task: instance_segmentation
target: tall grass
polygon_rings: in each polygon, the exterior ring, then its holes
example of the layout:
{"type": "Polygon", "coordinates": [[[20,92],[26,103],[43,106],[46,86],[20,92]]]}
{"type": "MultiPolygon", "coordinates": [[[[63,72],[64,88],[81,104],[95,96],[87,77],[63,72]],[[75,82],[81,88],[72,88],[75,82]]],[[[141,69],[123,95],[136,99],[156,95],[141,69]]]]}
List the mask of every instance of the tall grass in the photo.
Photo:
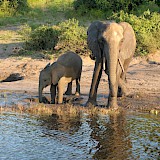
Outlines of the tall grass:
{"type": "Polygon", "coordinates": [[[8,24],[13,24],[11,25],[18,24],[28,23],[31,24],[47,24],[45,23],[52,24],[56,24],[60,22],[65,19],[65,13],[69,11],[72,7],[72,4],[73,0],[33,0],[28,0],[28,5],[30,9],[22,15],[20,14],[13,14],[15,15],[9,14],[4,14],[6,13],[2,10],[0,10],[0,26],[4,26],[8,24]]]}

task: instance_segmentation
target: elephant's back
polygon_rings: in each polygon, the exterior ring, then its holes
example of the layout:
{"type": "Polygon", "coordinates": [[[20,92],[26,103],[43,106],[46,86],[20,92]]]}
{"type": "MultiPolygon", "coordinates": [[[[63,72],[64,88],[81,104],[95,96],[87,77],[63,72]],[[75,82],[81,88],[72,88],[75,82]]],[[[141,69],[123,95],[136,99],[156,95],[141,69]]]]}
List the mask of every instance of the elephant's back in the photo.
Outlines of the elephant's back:
{"type": "Polygon", "coordinates": [[[62,55],[57,59],[57,63],[58,63],[64,66],[65,67],[70,68],[74,67],[72,68],[81,68],[82,66],[82,60],[80,56],[73,52],[69,51],[67,52],[62,55]]]}

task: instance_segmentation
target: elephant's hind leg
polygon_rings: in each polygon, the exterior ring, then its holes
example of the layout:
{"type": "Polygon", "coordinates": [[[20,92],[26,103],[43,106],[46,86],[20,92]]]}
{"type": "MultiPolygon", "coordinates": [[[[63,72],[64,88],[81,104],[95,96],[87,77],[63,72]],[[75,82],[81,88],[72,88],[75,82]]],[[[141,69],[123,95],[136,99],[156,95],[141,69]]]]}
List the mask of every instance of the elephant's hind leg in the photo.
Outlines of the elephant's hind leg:
{"type": "Polygon", "coordinates": [[[77,79],[76,80],[76,90],[75,95],[78,96],[80,95],[80,78],[79,78],[77,79]]]}
{"type": "Polygon", "coordinates": [[[69,83],[68,84],[67,89],[65,93],[65,95],[71,95],[72,93],[72,81],[69,83]]]}
{"type": "Polygon", "coordinates": [[[129,59],[125,60],[123,65],[124,67],[124,72],[122,72],[120,78],[119,79],[118,88],[118,92],[117,96],[120,97],[122,97],[126,95],[127,91],[126,82],[127,82],[126,77],[126,73],[130,62],[132,58],[127,58],[129,59]]]}
{"type": "Polygon", "coordinates": [[[65,78],[63,77],[59,80],[58,85],[58,102],[59,104],[63,103],[63,94],[65,83],[65,78]]]}
{"type": "Polygon", "coordinates": [[[125,90],[127,90],[124,80],[120,78],[119,80],[118,87],[118,91],[117,95],[118,97],[122,97],[125,96],[127,91],[125,90]]]}

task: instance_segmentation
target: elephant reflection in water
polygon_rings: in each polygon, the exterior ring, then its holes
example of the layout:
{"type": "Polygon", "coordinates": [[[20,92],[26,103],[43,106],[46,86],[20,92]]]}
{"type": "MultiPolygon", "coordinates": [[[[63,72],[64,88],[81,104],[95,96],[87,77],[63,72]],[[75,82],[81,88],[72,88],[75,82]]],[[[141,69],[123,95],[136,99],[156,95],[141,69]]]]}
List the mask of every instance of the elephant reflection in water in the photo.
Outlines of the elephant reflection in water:
{"type": "Polygon", "coordinates": [[[73,134],[78,131],[81,125],[80,116],[79,114],[73,115],[68,113],[64,113],[66,112],[64,111],[62,109],[60,114],[55,113],[57,114],[52,114],[51,116],[43,117],[42,118],[44,119],[41,119],[42,125],[46,127],[49,130],[58,130],[67,132],[71,134],[73,134]]]}
{"type": "Polygon", "coordinates": [[[98,143],[95,154],[94,153],[93,159],[104,159],[108,160],[113,159],[131,159],[132,157],[131,152],[129,152],[129,151],[131,147],[131,142],[129,138],[129,133],[127,129],[125,115],[122,115],[125,113],[119,113],[121,114],[109,115],[109,120],[103,119],[100,120],[100,117],[96,116],[93,117],[92,121],[90,121],[90,126],[92,129],[91,138],[97,141],[98,143]]]}

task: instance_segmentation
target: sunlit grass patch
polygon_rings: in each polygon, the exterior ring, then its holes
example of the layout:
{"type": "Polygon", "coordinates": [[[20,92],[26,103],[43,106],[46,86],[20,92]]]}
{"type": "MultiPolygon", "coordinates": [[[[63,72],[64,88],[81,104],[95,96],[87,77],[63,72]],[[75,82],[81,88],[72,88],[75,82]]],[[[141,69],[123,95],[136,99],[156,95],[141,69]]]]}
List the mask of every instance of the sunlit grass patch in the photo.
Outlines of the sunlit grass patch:
{"type": "MultiPolygon", "coordinates": [[[[0,102],[1,100],[0,108],[0,112],[5,112],[5,111],[21,113],[21,114],[26,113],[31,115],[40,116],[48,116],[54,114],[55,114],[66,119],[71,118],[72,118],[83,115],[88,115],[89,117],[96,116],[115,115],[125,112],[125,107],[119,107],[117,110],[113,109],[109,109],[102,105],[98,106],[93,106],[91,105],[87,107],[83,105],[81,105],[81,98],[79,101],[78,99],[74,97],[70,97],[69,101],[66,100],[67,103],[63,104],[47,104],[39,103],[38,98],[36,97],[27,97],[17,102],[13,101],[12,100],[11,96],[13,96],[13,94],[6,91],[3,91],[0,95],[0,102]]],[[[160,114],[160,111],[158,107],[157,107],[138,106],[138,107],[133,109],[139,112],[145,112],[153,114],[158,115],[160,114]]],[[[18,99],[18,95],[15,95],[13,99],[16,98],[18,99]]],[[[120,105],[123,106],[123,104],[120,105]]]]}
{"type": "Polygon", "coordinates": [[[6,44],[8,41],[8,43],[12,42],[13,43],[22,41],[21,40],[21,36],[19,34],[18,35],[16,31],[10,30],[1,30],[0,33],[0,43],[2,44],[6,44]]]}
{"type": "Polygon", "coordinates": [[[62,14],[60,17],[59,12],[64,12],[65,15],[65,13],[68,9],[72,7],[72,4],[73,0],[53,0],[55,1],[49,0],[41,0],[35,1],[29,0],[28,2],[30,7],[32,8],[30,12],[29,11],[29,15],[35,16],[37,15],[38,17],[38,14],[35,13],[39,13],[40,15],[44,14],[44,16],[46,15],[48,16],[44,18],[46,19],[49,16],[52,20],[52,17],[56,17],[58,14],[59,19],[61,19],[62,14]]]}
{"type": "Polygon", "coordinates": [[[75,107],[73,111],[72,109],[72,105],[71,104],[69,108],[69,105],[63,106],[65,105],[59,105],[57,108],[57,110],[55,110],[58,115],[63,115],[65,113],[71,114],[72,112],[72,110],[74,114],[77,113],[78,110],[75,109],[75,107]]]}
{"type": "Polygon", "coordinates": [[[30,104],[26,106],[27,105],[18,104],[11,107],[6,107],[8,106],[2,107],[1,108],[1,112],[6,111],[12,111],[22,113],[27,113],[35,115],[42,115],[40,116],[56,114],[60,116],[68,115],[66,116],[70,117],[74,117],[80,114],[84,114],[83,113],[90,115],[90,116],[95,115],[104,115],[108,114],[110,110],[105,108],[93,107],[88,107],[76,106],[69,104],[56,104],[58,105],[42,104],[30,103],[30,104]]]}
{"type": "Polygon", "coordinates": [[[47,24],[45,23],[51,24],[55,24],[65,19],[65,13],[68,12],[69,8],[72,8],[72,4],[73,0],[53,0],[55,1],[49,0],[28,0],[29,10],[23,14],[7,15],[2,12],[4,11],[0,11],[0,26],[4,26],[10,24],[14,25],[17,24],[29,23],[33,24],[37,23],[42,24],[47,24]]]}
{"type": "Polygon", "coordinates": [[[26,112],[31,114],[42,115],[51,115],[53,113],[53,109],[51,107],[47,107],[47,106],[43,104],[40,104],[36,105],[29,105],[31,106],[27,107],[26,112]]]}
{"type": "Polygon", "coordinates": [[[73,105],[65,104],[30,104],[28,108],[27,106],[26,112],[32,114],[40,115],[44,116],[42,115],[47,115],[56,114],[60,116],[66,115],[71,116],[75,116],[80,113],[80,110],[74,106],[73,105]]]}
{"type": "MultiPolygon", "coordinates": [[[[116,115],[120,114],[120,113],[124,112],[124,108],[120,108],[116,110],[98,106],[93,106],[87,107],[76,105],[65,103],[67,104],[41,104],[36,102],[29,102],[28,105],[20,103],[17,104],[12,106],[0,106],[0,112],[14,112],[21,113],[21,114],[25,113],[37,116],[49,116],[55,114],[64,119],[72,118],[75,117],[80,116],[84,114],[86,114],[90,117],[95,116],[116,115]]],[[[156,115],[160,114],[160,110],[155,109],[150,111],[151,114],[155,114],[156,115]]]]}
{"type": "Polygon", "coordinates": [[[61,8],[65,8],[71,5],[74,0],[53,0],[55,1],[51,0],[28,0],[28,3],[31,8],[42,8],[55,7],[60,9],[61,8]]]}
{"type": "Polygon", "coordinates": [[[29,6],[33,8],[37,7],[42,8],[46,7],[48,4],[49,2],[50,4],[50,0],[28,0],[28,2],[29,6]]]}
{"type": "Polygon", "coordinates": [[[48,7],[49,9],[53,8],[57,8],[57,11],[65,11],[73,6],[72,5],[72,4],[74,0],[54,0],[54,2],[52,1],[51,0],[49,4],[48,2],[48,7]]]}
{"type": "MultiPolygon", "coordinates": [[[[15,112],[23,113],[27,113],[32,115],[36,115],[40,116],[49,115],[55,114],[59,116],[63,117],[63,116],[67,118],[71,117],[75,117],[83,114],[87,114],[89,116],[100,115],[115,114],[119,113],[120,110],[117,111],[105,108],[104,106],[92,106],[92,105],[87,107],[79,105],[80,104],[74,104],[74,96],[73,98],[72,96],[73,100],[68,102],[69,103],[61,104],[47,104],[39,103],[37,98],[27,98],[13,105],[7,106],[8,105],[7,100],[10,97],[6,94],[4,95],[2,95],[5,100],[6,104],[4,107],[1,107],[1,112],[8,110],[15,112]]],[[[76,100],[75,102],[77,103],[76,100]]]]}
{"type": "Polygon", "coordinates": [[[0,41],[3,40],[3,41],[6,40],[11,39],[13,37],[14,33],[14,31],[3,31],[3,32],[2,34],[2,30],[0,36],[0,41]]]}

